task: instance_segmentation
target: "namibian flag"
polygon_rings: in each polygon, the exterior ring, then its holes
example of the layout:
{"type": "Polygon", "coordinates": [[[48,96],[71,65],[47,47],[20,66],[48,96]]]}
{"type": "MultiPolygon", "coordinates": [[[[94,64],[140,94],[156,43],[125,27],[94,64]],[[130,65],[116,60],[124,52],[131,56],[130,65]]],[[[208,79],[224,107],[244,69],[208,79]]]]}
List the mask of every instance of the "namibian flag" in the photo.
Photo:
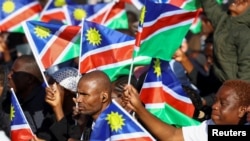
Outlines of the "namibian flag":
{"type": "Polygon", "coordinates": [[[11,125],[11,141],[28,141],[32,139],[33,138],[33,134],[31,129],[24,114],[22,109],[14,92],[13,88],[11,88],[11,107],[10,111],[11,125]]]}
{"type": "Polygon", "coordinates": [[[195,108],[191,100],[182,88],[181,84],[178,80],[175,75],[172,71],[169,65],[169,62],[158,59],[152,59],[152,61],[144,82],[144,83],[140,92],[140,98],[145,105],[146,109],[154,115],[163,121],[169,124],[172,124],[176,126],[182,126],[199,124],[200,123],[192,118],[194,113],[195,108]]]}
{"type": "Polygon", "coordinates": [[[92,6],[90,5],[89,9],[87,9],[87,14],[88,12],[90,16],[87,17],[86,20],[94,22],[105,26],[110,28],[115,29],[121,28],[124,29],[128,29],[128,21],[124,2],[120,2],[112,1],[113,2],[98,4],[96,4],[92,6]]]}
{"type": "MultiPolygon", "coordinates": [[[[83,24],[82,37],[80,63],[79,68],[81,73],[85,73],[89,72],[93,70],[103,70],[109,76],[112,81],[121,75],[128,75],[130,70],[130,66],[132,62],[132,58],[134,47],[135,39],[132,37],[102,25],[92,22],[85,20],[83,24]]],[[[134,61],[136,65],[146,65],[150,63],[151,58],[147,57],[136,57],[134,61]]]]}
{"type": "MultiPolygon", "coordinates": [[[[156,3],[161,3],[170,4],[172,5],[183,9],[192,11],[197,9],[197,7],[200,7],[200,2],[199,4],[198,0],[121,0],[119,1],[123,1],[133,5],[138,9],[141,10],[141,8],[145,5],[146,1],[150,1],[156,3]]],[[[223,1],[221,0],[216,0],[219,1],[223,1]]]]}
{"type": "Polygon", "coordinates": [[[142,11],[140,20],[143,26],[141,30],[138,34],[140,34],[140,39],[137,38],[138,42],[140,41],[139,55],[150,56],[154,58],[158,58],[169,61],[172,57],[175,52],[180,46],[184,38],[188,31],[196,16],[196,11],[192,12],[184,10],[178,7],[168,4],[161,4],[147,1],[142,11]]]}
{"type": "Polygon", "coordinates": [[[190,11],[195,11],[200,7],[200,3],[199,0],[150,0],[156,3],[163,3],[170,4],[177,7],[190,11]]]}
{"type": "Polygon", "coordinates": [[[83,19],[101,24],[113,29],[123,28],[124,29],[128,29],[128,21],[126,12],[125,7],[125,3],[119,2],[117,2],[113,1],[115,2],[105,3],[100,3],[93,5],[89,4],[81,5],[66,5],[63,7],[66,18],[67,24],[72,25],[82,25],[82,23],[83,19]]]}
{"type": "Polygon", "coordinates": [[[48,1],[45,6],[42,12],[41,13],[40,17],[40,21],[47,22],[51,21],[52,20],[56,20],[60,21],[64,23],[66,22],[66,18],[62,8],[64,5],[71,4],[75,4],[77,3],[73,3],[72,0],[48,0],[48,1]]]}
{"type": "Polygon", "coordinates": [[[80,33],[81,27],[79,26],[71,26],[60,24],[51,24],[38,21],[28,21],[23,24],[24,30],[33,53],[41,70],[44,71],[48,68],[52,66],[66,61],[79,56],[80,44],[80,33]]]}
{"type": "Polygon", "coordinates": [[[91,135],[90,140],[97,141],[106,141],[110,140],[121,141],[155,141],[155,140],[143,127],[140,123],[136,120],[126,111],[114,100],[110,103],[110,104],[100,115],[97,119],[93,128],[92,131],[91,135]]]}
{"type": "Polygon", "coordinates": [[[105,13],[109,14],[107,13],[111,10],[114,3],[113,2],[111,3],[98,3],[93,5],[93,4],[75,5],[67,5],[63,6],[64,12],[66,16],[66,20],[69,25],[82,25],[82,21],[84,20],[93,21],[97,23],[101,24],[102,21],[104,17],[104,13],[105,13]],[[101,15],[103,16],[98,16],[101,15]]]}
{"type": "Polygon", "coordinates": [[[39,16],[38,14],[42,11],[42,8],[38,0],[1,0],[0,5],[1,10],[0,13],[0,32],[23,32],[22,25],[20,24],[24,21],[31,20],[38,20],[39,16]]]}

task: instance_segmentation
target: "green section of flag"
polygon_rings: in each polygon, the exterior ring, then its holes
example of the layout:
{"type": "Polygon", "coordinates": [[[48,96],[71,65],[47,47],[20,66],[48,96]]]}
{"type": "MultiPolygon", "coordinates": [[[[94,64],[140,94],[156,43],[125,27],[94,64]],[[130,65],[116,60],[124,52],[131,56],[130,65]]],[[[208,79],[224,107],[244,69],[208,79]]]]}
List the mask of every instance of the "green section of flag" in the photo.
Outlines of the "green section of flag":
{"type": "Polygon", "coordinates": [[[188,2],[187,2],[182,8],[189,11],[194,11],[200,8],[201,8],[201,4],[199,0],[192,0],[188,2]]]}
{"type": "Polygon", "coordinates": [[[111,28],[112,29],[128,29],[128,20],[127,15],[125,10],[119,15],[117,16],[119,17],[115,17],[110,21],[109,22],[107,25],[107,27],[111,28]]]}
{"type": "Polygon", "coordinates": [[[18,25],[17,27],[12,29],[11,31],[10,29],[10,32],[23,33],[24,33],[24,31],[22,25],[18,25]]]}
{"type": "Polygon", "coordinates": [[[199,125],[200,123],[200,122],[188,116],[177,110],[171,106],[165,103],[163,108],[158,108],[160,107],[154,108],[147,108],[148,111],[164,122],[175,126],[178,127],[188,126],[193,125],[199,125]]]}
{"type": "MultiPolygon", "coordinates": [[[[110,68],[106,68],[102,69],[109,77],[111,81],[113,81],[120,77],[120,76],[125,75],[129,75],[130,72],[131,62],[129,62],[125,64],[120,64],[114,65],[114,66],[110,68]]],[[[143,56],[144,57],[138,57],[134,58],[134,67],[137,66],[142,66],[149,65],[151,61],[152,58],[151,57],[147,57],[143,56]]]]}
{"type": "Polygon", "coordinates": [[[71,59],[79,56],[80,54],[80,45],[81,41],[79,36],[76,41],[73,41],[75,42],[71,44],[70,48],[66,54],[65,55],[60,62],[65,62],[71,59]]]}
{"type": "Polygon", "coordinates": [[[223,4],[223,1],[225,0],[216,0],[218,4],[221,4],[219,5],[223,4]]]}
{"type": "Polygon", "coordinates": [[[196,22],[191,25],[190,30],[192,33],[196,34],[201,32],[202,27],[202,23],[200,18],[198,18],[196,22]]]}
{"type": "Polygon", "coordinates": [[[163,31],[157,34],[150,37],[149,38],[147,41],[142,41],[138,54],[140,56],[149,56],[154,58],[158,58],[164,60],[169,61],[171,60],[173,55],[180,46],[191,25],[192,24],[186,24],[186,25],[174,27],[175,28],[164,30],[166,29],[161,29],[165,31],[163,31]]]}

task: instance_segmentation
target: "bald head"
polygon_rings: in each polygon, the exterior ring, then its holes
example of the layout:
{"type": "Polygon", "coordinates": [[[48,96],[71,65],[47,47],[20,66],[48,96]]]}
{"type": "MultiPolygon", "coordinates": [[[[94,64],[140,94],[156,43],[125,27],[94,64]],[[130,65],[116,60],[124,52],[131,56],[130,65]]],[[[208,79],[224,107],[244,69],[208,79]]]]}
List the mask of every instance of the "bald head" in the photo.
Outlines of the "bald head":
{"type": "Polygon", "coordinates": [[[104,72],[99,70],[94,70],[96,71],[93,71],[83,75],[79,81],[80,82],[85,81],[83,82],[88,83],[92,85],[96,85],[97,88],[96,89],[100,91],[105,91],[109,94],[109,98],[112,90],[111,89],[111,82],[109,78],[104,72]]]}

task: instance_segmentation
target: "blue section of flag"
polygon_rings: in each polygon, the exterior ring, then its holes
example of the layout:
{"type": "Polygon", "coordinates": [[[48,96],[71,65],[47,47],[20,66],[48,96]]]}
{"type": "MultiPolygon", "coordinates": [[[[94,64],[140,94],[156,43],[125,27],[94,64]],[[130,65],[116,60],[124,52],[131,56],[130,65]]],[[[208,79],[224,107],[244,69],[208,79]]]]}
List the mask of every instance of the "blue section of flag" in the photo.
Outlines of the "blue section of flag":
{"type": "MultiPolygon", "coordinates": [[[[58,1],[59,4],[60,2],[63,3],[65,1],[65,5],[70,4],[77,4],[72,1],[73,0],[52,0],[50,4],[48,5],[47,10],[54,9],[54,8],[58,8],[55,4],[56,1],[58,1]]],[[[64,5],[62,5],[62,6],[63,6],[64,5]]]]}
{"type": "Polygon", "coordinates": [[[93,22],[87,21],[85,20],[83,24],[82,39],[82,47],[83,45],[81,56],[89,51],[102,47],[103,47],[114,44],[122,43],[127,41],[131,41],[134,40],[134,37],[129,36],[125,34],[109,28],[105,26],[93,22]],[[89,39],[88,39],[90,35],[88,35],[91,31],[96,30],[98,33],[100,37],[100,44],[96,44],[94,45],[90,43],[89,39]]]}
{"type": "Polygon", "coordinates": [[[168,0],[151,0],[154,1],[156,3],[166,3],[170,1],[168,0]]]}
{"type": "Polygon", "coordinates": [[[160,59],[156,59],[154,58],[151,63],[151,67],[149,67],[148,73],[146,78],[145,79],[145,83],[150,82],[162,82],[162,84],[168,87],[172,90],[176,92],[178,94],[185,97],[189,98],[187,94],[184,91],[182,87],[180,82],[173,72],[169,64],[169,61],[160,60],[160,59]],[[155,68],[156,67],[155,62],[157,62],[157,60],[159,60],[160,65],[159,67],[155,68]],[[160,75],[157,78],[156,75],[157,71],[155,70],[159,70],[160,75]]]}
{"type": "Polygon", "coordinates": [[[16,96],[15,93],[11,92],[11,110],[13,110],[10,115],[11,117],[10,116],[11,120],[11,126],[14,125],[19,125],[28,124],[25,116],[20,105],[16,96]]]}
{"type": "MultiPolygon", "coordinates": [[[[96,121],[91,134],[90,140],[96,140],[94,141],[101,140],[105,140],[112,137],[112,136],[130,133],[141,132],[147,133],[145,129],[144,130],[140,124],[127,112],[114,101],[112,101],[108,107],[100,114],[96,121]],[[113,127],[111,126],[112,124],[113,126],[113,127]]],[[[148,133],[148,137],[152,137],[148,133]]]]}
{"type": "Polygon", "coordinates": [[[8,0],[1,0],[0,5],[1,10],[0,13],[0,20],[4,19],[14,13],[15,13],[15,11],[23,7],[28,4],[32,3],[33,2],[38,0],[10,0],[12,1],[8,0]],[[11,9],[13,8],[13,10],[9,10],[11,9]]]}
{"type": "Polygon", "coordinates": [[[159,18],[162,14],[169,12],[172,12],[176,10],[180,10],[181,9],[177,7],[169,4],[160,4],[159,2],[159,4],[149,1],[147,1],[145,5],[146,7],[146,15],[148,16],[145,16],[144,22],[147,22],[154,21],[159,18]],[[157,9],[157,10],[155,9],[156,7],[157,9]]]}
{"type": "Polygon", "coordinates": [[[36,47],[38,51],[39,55],[43,49],[48,42],[53,36],[54,35],[56,34],[63,25],[64,24],[50,24],[42,22],[36,21],[30,21],[26,22],[28,29],[34,42],[35,44],[36,42],[36,47]],[[41,28],[45,28],[49,29],[47,30],[48,32],[46,33],[42,32],[44,33],[39,33],[39,28],[43,27],[41,28]],[[40,36],[43,34],[45,36],[40,36]]]}

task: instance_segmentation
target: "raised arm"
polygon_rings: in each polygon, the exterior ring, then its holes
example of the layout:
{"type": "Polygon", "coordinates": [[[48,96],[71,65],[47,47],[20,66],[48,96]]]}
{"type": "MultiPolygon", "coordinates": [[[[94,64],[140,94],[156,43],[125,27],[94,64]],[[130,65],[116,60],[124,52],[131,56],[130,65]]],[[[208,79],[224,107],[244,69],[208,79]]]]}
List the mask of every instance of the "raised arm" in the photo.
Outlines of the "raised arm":
{"type": "Polygon", "coordinates": [[[214,28],[217,28],[215,27],[219,24],[218,21],[221,21],[219,20],[227,15],[226,11],[223,11],[222,7],[215,1],[217,0],[200,0],[202,7],[206,15],[211,22],[214,28]]]}
{"type": "Polygon", "coordinates": [[[124,95],[125,95],[123,99],[124,104],[133,110],[137,115],[139,119],[150,133],[158,140],[171,141],[182,141],[184,140],[181,128],[177,128],[167,124],[160,120],[145,109],[139,98],[139,96],[136,89],[132,86],[131,85],[127,85],[126,87],[125,85],[125,90],[124,95]]]}

